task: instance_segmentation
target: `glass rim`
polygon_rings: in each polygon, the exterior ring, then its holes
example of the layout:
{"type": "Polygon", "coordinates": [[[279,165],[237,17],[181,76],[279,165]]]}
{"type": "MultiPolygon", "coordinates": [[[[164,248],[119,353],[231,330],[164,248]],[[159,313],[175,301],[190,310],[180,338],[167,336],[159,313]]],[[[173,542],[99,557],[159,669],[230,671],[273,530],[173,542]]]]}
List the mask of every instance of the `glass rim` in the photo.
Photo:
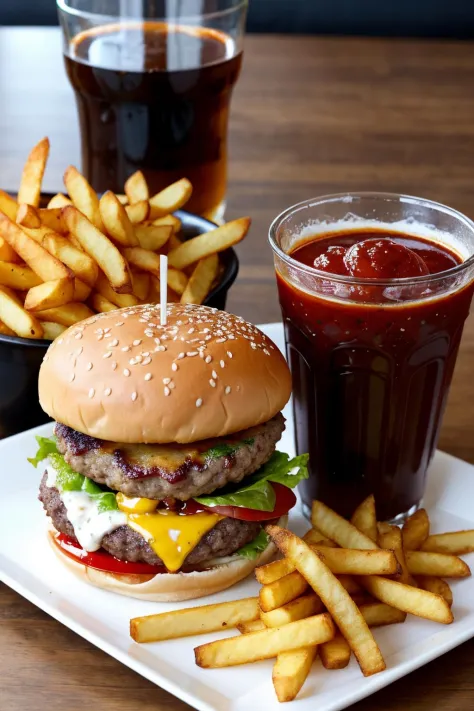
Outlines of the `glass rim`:
{"type": "MultiPolygon", "coordinates": [[[[181,15],[177,12],[170,16],[165,16],[150,18],[153,21],[163,22],[170,21],[185,21],[220,18],[246,8],[248,5],[249,0],[237,0],[236,5],[227,9],[208,13],[204,12],[200,14],[183,14],[181,15]]],[[[109,14],[78,10],[69,6],[68,0],[56,0],[57,8],[67,15],[83,18],[97,19],[117,22],[117,20],[128,20],[147,19],[140,15],[122,15],[117,13],[112,15],[109,14]]]]}
{"type": "Polygon", "coordinates": [[[277,242],[277,233],[286,218],[303,209],[329,203],[340,202],[344,199],[351,198],[369,198],[385,200],[393,200],[420,205],[429,208],[436,209],[455,218],[466,226],[474,234],[474,221],[459,211],[444,204],[424,198],[398,193],[370,191],[335,193],[308,199],[295,204],[281,212],[272,222],[269,228],[268,239],[273,252],[279,256],[286,264],[316,278],[339,283],[360,286],[409,286],[435,282],[461,273],[474,264],[474,253],[467,259],[461,263],[442,272],[414,277],[392,278],[365,278],[334,274],[303,264],[284,251],[277,242]]]}

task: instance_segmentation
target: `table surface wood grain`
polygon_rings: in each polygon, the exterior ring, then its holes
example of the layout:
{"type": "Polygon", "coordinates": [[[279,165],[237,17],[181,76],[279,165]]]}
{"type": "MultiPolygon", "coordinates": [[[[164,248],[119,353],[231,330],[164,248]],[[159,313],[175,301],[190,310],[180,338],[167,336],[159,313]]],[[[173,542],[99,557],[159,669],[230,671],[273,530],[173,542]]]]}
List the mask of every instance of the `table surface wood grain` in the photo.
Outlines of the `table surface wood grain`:
{"type": "MultiPolygon", "coordinates": [[[[442,201],[474,217],[474,44],[409,40],[254,36],[247,39],[243,73],[234,96],[230,132],[230,177],[228,195],[228,217],[249,214],[254,221],[250,235],[238,249],[241,265],[239,280],[232,292],[229,309],[257,323],[280,319],[267,232],[271,220],[282,210],[297,201],[327,193],[355,190],[397,191],[442,201]]],[[[5,711],[70,711],[88,708],[104,711],[184,711],[188,706],[116,662],[0,583],[0,710],[5,711]]],[[[24,160],[31,146],[44,135],[51,137],[52,149],[44,189],[61,190],[63,169],[70,163],[79,164],[79,142],[74,100],[63,71],[59,33],[55,28],[0,29],[0,187],[16,189],[24,160]]],[[[430,711],[470,711],[474,706],[474,640],[471,641],[351,708],[355,711],[430,711]]],[[[474,413],[474,321],[467,324],[443,426],[440,448],[474,463],[473,417],[474,413]]]]}

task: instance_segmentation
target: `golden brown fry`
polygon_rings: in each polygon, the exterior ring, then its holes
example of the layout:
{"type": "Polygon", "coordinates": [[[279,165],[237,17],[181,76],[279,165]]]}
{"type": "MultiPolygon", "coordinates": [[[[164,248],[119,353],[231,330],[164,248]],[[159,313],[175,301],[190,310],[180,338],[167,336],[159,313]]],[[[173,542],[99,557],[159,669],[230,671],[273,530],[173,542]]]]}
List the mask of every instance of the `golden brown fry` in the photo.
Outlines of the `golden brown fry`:
{"type": "Polygon", "coordinates": [[[284,652],[279,654],[273,668],[272,677],[273,685],[279,702],[288,702],[294,700],[301,689],[308,675],[319,648],[316,645],[311,647],[305,647],[289,652],[284,652]]]}
{"type": "Polygon", "coordinates": [[[196,665],[205,668],[217,668],[243,664],[269,658],[275,657],[283,652],[320,644],[333,638],[336,630],[329,614],[322,614],[291,623],[279,628],[270,628],[244,635],[220,640],[199,646],[195,650],[196,665]]]}
{"type": "Polygon", "coordinates": [[[260,611],[260,618],[267,627],[279,627],[294,621],[318,614],[322,613],[324,609],[324,605],[318,596],[312,593],[297,598],[282,606],[268,612],[260,611]]]}
{"type": "Polygon", "coordinates": [[[262,587],[259,592],[259,602],[261,610],[267,612],[283,606],[295,599],[307,591],[308,584],[302,575],[296,570],[269,584],[262,587]]]}
{"type": "Polygon", "coordinates": [[[17,225],[10,220],[4,214],[0,213],[0,231],[3,237],[8,243],[38,276],[44,281],[49,281],[64,278],[71,277],[72,273],[70,269],[63,264],[29,236],[17,225]]]}
{"type": "Polygon", "coordinates": [[[62,217],[62,208],[58,207],[52,209],[48,208],[45,209],[41,208],[37,211],[42,225],[49,228],[55,232],[60,233],[65,233],[67,229],[64,224],[62,217]]]}
{"type": "Polygon", "coordinates": [[[281,559],[261,566],[255,569],[256,580],[263,585],[268,585],[293,572],[295,569],[291,562],[286,559],[281,559]]]}
{"type": "Polygon", "coordinates": [[[16,296],[8,287],[0,287],[0,320],[17,335],[24,338],[33,339],[43,338],[43,329],[40,323],[36,317],[25,310],[16,296]]]}
{"type": "Polygon", "coordinates": [[[399,582],[378,576],[365,576],[358,579],[361,585],[375,598],[387,604],[404,612],[445,624],[450,624],[453,620],[453,616],[447,603],[443,598],[430,592],[409,586],[399,582]]]}
{"type": "Polygon", "coordinates": [[[193,271],[190,277],[186,287],[181,296],[181,303],[194,304],[202,304],[205,300],[211,290],[211,288],[217,277],[219,266],[219,259],[217,254],[213,254],[199,261],[193,271]]]}
{"type": "Polygon", "coordinates": [[[98,265],[106,275],[113,289],[119,293],[131,294],[132,290],[131,274],[127,263],[115,245],[86,218],[77,208],[69,206],[63,209],[63,216],[69,230],[78,239],[86,253],[96,261],[98,265]]]}
{"type": "Polygon", "coordinates": [[[0,236],[0,260],[5,262],[12,263],[16,263],[21,262],[21,258],[5,240],[0,236]]]}
{"type": "Polygon", "coordinates": [[[113,303],[116,307],[121,308],[137,305],[139,301],[135,295],[131,294],[119,294],[113,290],[106,276],[100,271],[95,287],[96,291],[98,292],[109,301],[113,303]]]}
{"type": "Polygon", "coordinates": [[[377,544],[366,535],[358,530],[358,529],[320,501],[313,501],[311,519],[313,525],[322,532],[325,536],[334,541],[344,548],[371,549],[378,548],[377,544]]]}
{"type": "Polygon", "coordinates": [[[14,198],[4,191],[0,189],[0,211],[7,215],[8,218],[14,222],[16,221],[17,212],[18,208],[18,204],[14,198]]]}
{"type": "Polygon", "coordinates": [[[22,291],[27,290],[42,283],[41,279],[28,267],[26,266],[0,261],[0,285],[9,287],[13,289],[17,289],[22,291]]]}
{"type": "Polygon", "coordinates": [[[7,336],[14,336],[16,335],[14,331],[7,326],[1,320],[0,322],[0,335],[7,336]]]}
{"type": "Polygon", "coordinates": [[[134,618],[130,622],[130,635],[135,641],[140,643],[166,640],[212,632],[235,627],[239,624],[259,619],[258,598],[254,597],[234,601],[196,607],[134,618]]]}
{"type": "Polygon", "coordinates": [[[98,277],[99,269],[96,263],[88,254],[72,245],[70,240],[57,234],[49,233],[42,239],[42,244],[48,251],[72,270],[76,277],[77,277],[93,288],[98,277]]]}
{"type": "Polygon", "coordinates": [[[413,575],[426,575],[440,577],[458,578],[467,577],[471,575],[470,567],[461,559],[453,555],[421,551],[406,551],[406,559],[408,568],[413,575]]]}
{"type": "Polygon", "coordinates": [[[116,310],[118,307],[103,296],[100,293],[96,292],[91,295],[90,303],[93,309],[99,313],[103,313],[116,310]]]}
{"type": "Polygon", "coordinates": [[[336,633],[334,639],[319,646],[318,650],[323,666],[327,669],[341,669],[347,667],[350,661],[351,653],[351,649],[348,643],[340,633],[336,633]]]}
{"type": "Polygon", "coordinates": [[[404,622],[407,616],[405,612],[380,602],[371,602],[369,603],[362,603],[359,608],[361,613],[370,628],[404,622]]]}
{"type": "MultiPolygon", "coordinates": [[[[363,617],[347,592],[329,569],[314,551],[303,541],[294,534],[287,530],[274,525],[269,525],[264,528],[283,554],[290,559],[321,599],[351,647],[365,676],[376,673],[385,669],[385,664],[380,651],[363,617]]],[[[363,578],[372,579],[369,575],[363,578]]],[[[317,523],[319,529],[325,531],[317,523]]]]}
{"type": "Polygon", "coordinates": [[[249,634],[249,633],[262,630],[266,628],[266,626],[262,620],[258,619],[250,621],[241,623],[236,626],[238,630],[241,634],[249,634]]]}
{"type": "Polygon", "coordinates": [[[39,244],[41,244],[46,236],[50,234],[53,234],[59,237],[60,235],[51,231],[51,229],[41,224],[40,227],[33,229],[25,226],[21,226],[22,231],[39,244]]]}
{"type": "Polygon", "coordinates": [[[407,565],[405,555],[403,548],[401,529],[396,526],[392,526],[386,523],[378,523],[378,543],[381,548],[391,550],[395,553],[401,570],[397,580],[408,585],[417,586],[416,582],[410,572],[407,565]]]}
{"type": "Polygon", "coordinates": [[[125,206],[126,205],[128,204],[128,199],[126,195],[124,194],[122,194],[116,193],[116,196],[120,203],[125,206]]]}
{"type": "Polygon", "coordinates": [[[377,542],[377,522],[374,496],[370,495],[357,507],[351,519],[351,523],[360,531],[370,538],[372,541],[377,542]]]}
{"type": "Polygon", "coordinates": [[[405,521],[402,529],[403,545],[405,551],[419,549],[428,537],[429,535],[430,524],[428,515],[425,509],[419,509],[405,521]]]}
{"type": "Polygon", "coordinates": [[[449,606],[451,607],[453,603],[453,593],[448,583],[441,578],[429,576],[419,576],[417,579],[418,586],[423,589],[438,595],[444,598],[449,606]]]}
{"type": "Polygon", "coordinates": [[[24,305],[25,309],[31,312],[39,311],[62,306],[72,301],[74,294],[74,279],[70,277],[47,282],[31,288],[27,293],[24,305]]]}
{"type": "Polygon", "coordinates": [[[352,596],[361,594],[363,591],[361,587],[355,580],[352,576],[346,575],[338,575],[337,577],[339,581],[349,594],[352,596]]]}
{"type": "Polygon", "coordinates": [[[151,224],[157,226],[171,226],[173,229],[173,234],[179,232],[181,228],[181,221],[175,216],[171,214],[161,217],[157,218],[153,220],[151,224]]]}
{"type": "Polygon", "coordinates": [[[175,293],[179,295],[183,294],[186,288],[188,282],[188,278],[184,272],[172,268],[168,268],[167,273],[167,281],[168,285],[175,293]]]}
{"type": "Polygon", "coordinates": [[[93,315],[93,313],[85,304],[81,303],[72,302],[66,305],[37,312],[36,313],[37,318],[41,321],[47,321],[57,323],[68,327],[93,315]]]}
{"type": "Polygon", "coordinates": [[[149,201],[149,189],[142,171],[138,170],[128,178],[124,186],[126,197],[129,203],[132,204],[142,201],[149,201]]]}
{"type": "Polygon", "coordinates": [[[136,244],[147,250],[156,251],[162,248],[173,234],[173,227],[170,225],[159,225],[157,226],[153,225],[139,225],[135,226],[135,235],[137,240],[136,244]]]}
{"type": "Polygon", "coordinates": [[[320,531],[313,527],[303,536],[303,540],[310,545],[315,544],[315,545],[319,544],[323,545],[327,547],[333,547],[337,548],[338,544],[325,537],[320,531]]]}
{"type": "Polygon", "coordinates": [[[150,219],[154,220],[157,218],[168,215],[180,209],[190,199],[192,192],[192,186],[188,179],[184,178],[170,185],[166,188],[149,199],[150,209],[150,219]]]}
{"type": "Polygon", "coordinates": [[[34,147],[30,153],[24,166],[18,193],[18,203],[27,203],[35,207],[39,207],[42,181],[49,153],[49,141],[46,136],[34,147]]]}
{"type": "Polygon", "coordinates": [[[63,333],[66,329],[66,327],[58,323],[44,321],[46,322],[40,322],[43,329],[43,338],[47,340],[54,340],[63,333]]]}
{"type": "Polygon", "coordinates": [[[92,287],[84,282],[77,278],[74,281],[74,289],[72,301],[79,302],[86,301],[89,297],[92,291],[92,287]]]}
{"type": "Polygon", "coordinates": [[[131,223],[135,225],[139,224],[145,221],[148,217],[150,209],[150,205],[148,201],[141,201],[130,205],[126,205],[125,209],[131,223]]]}
{"type": "MultiPolygon", "coordinates": [[[[159,278],[160,272],[160,256],[148,250],[138,247],[128,248],[123,249],[123,254],[129,264],[141,270],[151,273],[159,278]]],[[[187,282],[187,278],[185,274],[169,267],[168,272],[168,284],[176,293],[181,294],[186,287],[187,282]]]]}
{"type": "MultiPolygon", "coordinates": [[[[88,219],[96,228],[100,232],[104,232],[104,227],[100,213],[99,198],[86,179],[74,166],[69,166],[64,173],[64,182],[74,206],[88,219]]],[[[71,231],[68,223],[69,230],[71,231]]]]}
{"type": "Polygon", "coordinates": [[[146,301],[150,288],[150,274],[143,272],[132,272],[133,292],[137,298],[141,301],[146,301]]]}
{"type": "Polygon", "coordinates": [[[124,207],[113,192],[107,191],[101,198],[99,203],[101,215],[105,229],[112,240],[123,246],[138,246],[139,242],[135,234],[134,228],[124,207]]]}
{"type": "Polygon", "coordinates": [[[427,538],[421,546],[420,550],[425,551],[457,555],[463,555],[474,551],[474,530],[460,531],[431,535],[427,538]]]}
{"type": "Polygon", "coordinates": [[[30,205],[25,203],[21,203],[18,207],[16,218],[16,223],[23,226],[35,229],[41,227],[41,221],[37,209],[30,205]]]}
{"type": "Polygon", "coordinates": [[[246,235],[250,227],[251,222],[250,218],[242,218],[229,222],[209,232],[190,239],[183,243],[178,247],[169,252],[168,257],[170,266],[178,269],[182,269],[210,255],[224,250],[241,241],[246,235]]]}
{"type": "Polygon", "coordinates": [[[62,208],[69,205],[73,204],[71,200],[67,197],[61,193],[58,193],[52,197],[48,203],[47,209],[51,209],[62,208]]]}

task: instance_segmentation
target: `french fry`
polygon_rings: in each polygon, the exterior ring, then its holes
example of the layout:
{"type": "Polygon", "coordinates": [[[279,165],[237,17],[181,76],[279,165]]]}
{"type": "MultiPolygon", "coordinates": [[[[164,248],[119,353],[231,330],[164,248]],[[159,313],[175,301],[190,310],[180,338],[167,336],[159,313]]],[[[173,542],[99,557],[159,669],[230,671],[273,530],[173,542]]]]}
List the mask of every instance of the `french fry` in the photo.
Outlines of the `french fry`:
{"type": "Polygon", "coordinates": [[[153,251],[156,251],[165,245],[173,233],[173,227],[170,225],[155,225],[139,225],[135,226],[136,244],[145,249],[153,251]]]}
{"type": "Polygon", "coordinates": [[[66,236],[69,241],[74,247],[80,251],[84,252],[84,250],[81,244],[77,238],[71,233],[67,233],[66,236]]]}
{"type": "Polygon", "coordinates": [[[334,541],[344,548],[369,549],[374,549],[378,548],[376,543],[350,523],[320,501],[313,501],[311,519],[313,525],[322,532],[325,536],[334,541]]]}
{"type": "Polygon", "coordinates": [[[128,199],[126,195],[124,194],[122,194],[116,193],[116,196],[120,203],[125,206],[126,205],[128,204],[128,199]]]}
{"type": "Polygon", "coordinates": [[[43,329],[43,337],[44,339],[53,341],[65,331],[66,327],[62,325],[57,323],[44,321],[40,323],[43,329]]]}
{"type": "MultiPolygon", "coordinates": [[[[123,254],[130,265],[159,277],[160,273],[160,256],[148,250],[138,247],[128,248],[123,249],[123,254]]],[[[181,294],[186,287],[187,282],[187,278],[185,274],[169,267],[168,272],[168,284],[176,293],[181,294]]]]}
{"type": "Polygon", "coordinates": [[[179,232],[181,228],[181,221],[175,216],[171,214],[161,217],[157,218],[153,220],[151,224],[155,226],[171,226],[173,229],[173,234],[179,232]]]}
{"type": "Polygon", "coordinates": [[[210,291],[213,284],[217,276],[219,267],[219,259],[217,254],[213,254],[199,261],[194,269],[184,290],[181,296],[181,303],[189,303],[202,304],[205,300],[210,291]]]}
{"type": "Polygon", "coordinates": [[[261,566],[255,569],[256,580],[262,585],[269,585],[276,581],[293,572],[295,569],[291,562],[286,559],[280,559],[261,566]]]}
{"type": "Polygon", "coordinates": [[[95,261],[87,254],[83,251],[76,248],[67,238],[57,234],[47,233],[42,241],[42,245],[55,257],[69,267],[76,276],[91,287],[95,285],[98,277],[99,269],[95,261]]]}
{"type": "Polygon", "coordinates": [[[377,542],[377,522],[374,496],[370,495],[357,507],[351,519],[351,523],[360,531],[370,538],[372,541],[377,542]]]}
{"type": "Polygon", "coordinates": [[[453,616],[449,606],[443,598],[430,592],[409,586],[399,582],[378,576],[365,576],[358,579],[361,585],[375,598],[399,610],[444,624],[450,624],[453,620],[453,616]]]}
{"type": "Polygon", "coordinates": [[[235,627],[239,624],[259,619],[258,598],[253,597],[234,601],[202,606],[133,618],[130,622],[130,634],[134,641],[141,643],[167,640],[212,632],[235,627]]]}
{"type": "Polygon", "coordinates": [[[67,229],[64,224],[62,217],[62,208],[57,207],[55,208],[41,208],[37,211],[41,222],[44,226],[49,228],[55,232],[60,233],[65,233],[67,229]]]}
{"type": "Polygon", "coordinates": [[[370,603],[364,603],[360,605],[359,609],[369,627],[375,627],[388,625],[405,622],[406,617],[406,613],[381,602],[372,602],[370,603]]]}
{"type": "Polygon", "coordinates": [[[131,293],[132,289],[131,275],[127,262],[114,244],[87,219],[77,208],[70,206],[63,208],[63,216],[69,230],[78,239],[86,253],[95,260],[107,277],[113,289],[119,293],[131,293]]]}
{"type": "MultiPolygon", "coordinates": [[[[104,227],[100,213],[99,198],[86,179],[74,166],[69,166],[64,173],[64,182],[70,197],[76,209],[92,223],[100,233],[104,231],[104,227]]],[[[66,222],[71,232],[70,225],[66,222]]]]}
{"type": "Polygon", "coordinates": [[[25,203],[21,203],[18,207],[16,218],[16,223],[23,226],[35,229],[41,227],[41,221],[37,210],[32,206],[25,203]]]}
{"type": "Polygon", "coordinates": [[[73,272],[52,255],[43,247],[26,234],[21,228],[10,220],[4,214],[0,213],[0,232],[4,238],[8,243],[37,275],[44,281],[49,281],[64,278],[71,277],[73,272]]]}
{"type": "Polygon", "coordinates": [[[37,312],[35,314],[39,321],[47,321],[60,324],[67,327],[71,326],[78,322],[90,317],[95,314],[84,304],[80,303],[72,302],[66,305],[45,310],[37,312]]]}
{"type": "Polygon", "coordinates": [[[283,652],[279,654],[273,668],[272,677],[273,685],[279,702],[288,702],[294,700],[302,687],[309,673],[317,652],[320,647],[313,646],[311,647],[305,647],[289,652],[283,652]]]}
{"type": "Polygon", "coordinates": [[[14,336],[16,335],[14,331],[7,326],[1,320],[0,322],[0,335],[9,336],[14,336]]]}
{"type": "Polygon", "coordinates": [[[61,193],[58,193],[52,197],[48,203],[47,209],[51,209],[62,208],[69,205],[73,204],[71,200],[67,197],[61,193]]]}
{"type": "Polygon", "coordinates": [[[319,646],[318,650],[323,666],[327,669],[341,669],[347,667],[350,661],[351,653],[351,649],[345,638],[338,632],[333,639],[319,646]]]}
{"type": "Polygon", "coordinates": [[[441,578],[429,576],[421,576],[417,578],[418,587],[438,595],[444,598],[449,606],[451,607],[453,603],[453,593],[448,583],[441,578]]]}
{"type": "Polygon", "coordinates": [[[236,626],[238,630],[241,634],[249,634],[249,633],[262,630],[266,628],[266,626],[262,620],[258,619],[250,621],[241,623],[236,626]]]}
{"type": "Polygon", "coordinates": [[[97,292],[92,294],[90,303],[93,309],[99,313],[104,313],[116,310],[118,307],[107,299],[101,294],[97,292]]]}
{"type": "Polygon", "coordinates": [[[428,515],[425,509],[419,509],[405,521],[402,528],[403,544],[405,551],[419,549],[428,537],[429,536],[430,524],[428,515]]]}
{"type": "Polygon", "coordinates": [[[21,261],[20,257],[10,245],[0,236],[0,260],[10,263],[17,263],[21,261]]]}
{"type": "Polygon", "coordinates": [[[95,286],[95,290],[99,293],[118,308],[123,308],[136,305],[140,302],[134,294],[119,294],[113,290],[106,276],[100,271],[95,286]]]}
{"type": "Polygon", "coordinates": [[[337,548],[338,544],[325,537],[320,531],[313,527],[303,536],[303,540],[309,545],[316,544],[314,545],[320,544],[326,547],[333,547],[337,548]]]}
{"type": "Polygon", "coordinates": [[[18,204],[14,198],[4,191],[0,189],[0,211],[7,215],[7,217],[15,223],[16,219],[18,208],[18,204]]]}
{"type": "Polygon", "coordinates": [[[150,205],[148,201],[141,201],[130,205],[125,205],[126,213],[130,221],[134,225],[140,224],[145,221],[148,217],[150,209],[150,205]]]}
{"type": "Polygon", "coordinates": [[[259,592],[259,602],[261,610],[265,612],[269,612],[285,605],[306,592],[309,586],[304,577],[296,570],[269,584],[262,587],[259,592]]]}
{"type": "Polygon", "coordinates": [[[150,274],[146,273],[132,272],[132,276],[133,292],[136,297],[141,301],[146,301],[150,288],[150,274]]]}
{"type": "Polygon", "coordinates": [[[318,596],[312,593],[297,598],[282,606],[268,612],[260,611],[260,618],[267,627],[279,627],[294,621],[318,614],[322,613],[324,609],[324,605],[318,596]]]}
{"type": "Polygon", "coordinates": [[[123,246],[129,246],[131,247],[139,245],[139,241],[135,234],[134,228],[123,205],[119,201],[114,193],[108,191],[100,198],[100,212],[105,229],[112,240],[123,246]]]}
{"type": "Polygon", "coordinates": [[[400,567],[400,573],[397,580],[408,585],[417,586],[416,582],[410,572],[406,562],[405,553],[403,549],[402,536],[401,529],[396,526],[392,526],[386,523],[378,523],[378,543],[381,548],[391,550],[394,552],[400,567]]]}
{"type": "Polygon", "coordinates": [[[224,250],[240,242],[246,235],[249,229],[251,223],[250,218],[242,218],[229,222],[209,232],[190,239],[184,242],[178,247],[169,252],[168,257],[170,266],[178,269],[182,269],[210,255],[224,250]]]}
{"type": "Polygon", "coordinates": [[[167,243],[165,247],[166,250],[167,248],[167,253],[171,252],[173,250],[178,248],[183,243],[182,241],[176,233],[175,233],[173,234],[172,234],[167,243]]]}
{"type": "Polygon", "coordinates": [[[16,264],[0,261],[0,285],[6,286],[13,289],[17,289],[22,291],[27,290],[42,283],[41,279],[28,267],[16,264]]]}
{"type": "Polygon", "coordinates": [[[195,659],[198,666],[204,668],[217,668],[238,665],[278,656],[283,652],[294,650],[302,647],[318,645],[333,638],[336,630],[329,614],[322,614],[284,625],[279,628],[269,628],[240,636],[225,639],[205,644],[195,648],[195,659]]]}
{"type": "Polygon", "coordinates": [[[191,196],[192,192],[192,186],[188,179],[183,178],[167,187],[149,199],[150,211],[150,219],[152,220],[172,213],[184,206],[191,196]]]}
{"type": "Polygon", "coordinates": [[[35,316],[24,309],[16,295],[7,287],[0,287],[0,320],[17,335],[24,338],[33,339],[38,339],[43,337],[43,329],[39,321],[35,316]]]}
{"type": "Polygon", "coordinates": [[[86,301],[89,297],[92,291],[92,287],[81,280],[77,278],[74,281],[74,288],[72,301],[79,302],[86,301]]]}
{"type": "Polygon", "coordinates": [[[338,579],[341,584],[351,596],[358,595],[363,593],[361,586],[357,583],[353,577],[348,575],[337,575],[338,579]]]}
{"type": "Polygon", "coordinates": [[[42,181],[49,153],[49,139],[45,137],[34,147],[30,153],[24,166],[18,193],[18,203],[26,203],[38,208],[40,199],[42,181]]]}
{"type": "MultiPolygon", "coordinates": [[[[289,531],[274,525],[269,525],[264,528],[283,554],[290,559],[321,599],[349,644],[357,659],[364,675],[368,676],[385,669],[385,663],[378,647],[363,617],[347,592],[329,569],[314,551],[303,541],[289,531]]],[[[318,528],[324,532],[324,529],[316,524],[318,528]]],[[[371,576],[363,576],[370,580],[371,576]]]]}
{"type": "Polygon", "coordinates": [[[22,231],[32,239],[39,244],[43,244],[42,243],[44,239],[47,235],[52,234],[59,236],[61,236],[57,233],[53,233],[50,228],[43,225],[41,225],[37,228],[30,228],[25,226],[21,226],[22,231]]]}
{"type": "Polygon", "coordinates": [[[423,544],[420,546],[420,550],[446,554],[461,555],[474,552],[474,530],[463,530],[465,531],[447,532],[449,533],[431,535],[427,537],[423,544]]]}
{"type": "Polygon", "coordinates": [[[145,177],[139,169],[126,180],[124,188],[126,196],[129,203],[132,204],[142,201],[149,201],[149,192],[145,177]]]}
{"type": "Polygon", "coordinates": [[[422,551],[406,551],[406,559],[408,568],[413,575],[426,575],[440,577],[458,578],[467,577],[471,575],[470,567],[462,560],[454,555],[422,551]]]}
{"type": "Polygon", "coordinates": [[[186,288],[188,282],[188,278],[184,272],[172,268],[168,268],[167,273],[167,284],[175,293],[179,295],[183,294],[186,288]]]}
{"type": "Polygon", "coordinates": [[[74,280],[69,277],[47,282],[31,288],[27,293],[24,305],[25,309],[31,312],[41,311],[62,306],[72,301],[74,294],[74,280]]]}

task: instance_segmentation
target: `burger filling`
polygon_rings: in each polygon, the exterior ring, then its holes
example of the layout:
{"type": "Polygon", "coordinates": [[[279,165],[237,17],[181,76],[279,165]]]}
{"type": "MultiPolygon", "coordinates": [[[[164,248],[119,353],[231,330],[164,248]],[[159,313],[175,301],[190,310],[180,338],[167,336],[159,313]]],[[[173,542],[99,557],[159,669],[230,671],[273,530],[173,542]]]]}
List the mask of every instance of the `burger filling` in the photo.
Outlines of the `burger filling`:
{"type": "Polygon", "coordinates": [[[255,559],[267,547],[268,539],[263,528],[265,523],[286,514],[296,501],[292,490],[301,479],[307,477],[307,455],[290,458],[274,448],[284,428],[284,418],[279,414],[266,423],[229,437],[183,445],[128,445],[97,440],[58,424],[53,438],[38,437],[39,450],[36,457],[30,460],[34,467],[46,459],[47,467],[41,482],[39,498],[61,538],[83,553],[77,557],[94,565],[94,551],[110,557],[112,571],[114,560],[143,564],[156,572],[162,569],[171,572],[205,569],[230,556],[255,559]]]}

